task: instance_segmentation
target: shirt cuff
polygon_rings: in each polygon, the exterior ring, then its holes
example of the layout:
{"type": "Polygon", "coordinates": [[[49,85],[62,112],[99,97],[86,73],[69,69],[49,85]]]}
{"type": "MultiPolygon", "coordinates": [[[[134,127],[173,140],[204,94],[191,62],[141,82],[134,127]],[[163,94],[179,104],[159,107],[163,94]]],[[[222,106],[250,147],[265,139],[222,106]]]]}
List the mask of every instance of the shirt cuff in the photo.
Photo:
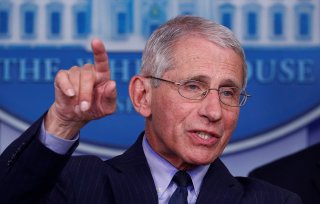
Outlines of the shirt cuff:
{"type": "Polygon", "coordinates": [[[45,129],[44,125],[44,121],[42,121],[41,131],[40,134],[39,138],[40,142],[48,148],[56,153],[63,155],[67,153],[68,151],[72,146],[72,145],[76,143],[79,138],[79,133],[74,136],[73,139],[69,140],[58,137],[54,135],[49,134],[45,129]]]}

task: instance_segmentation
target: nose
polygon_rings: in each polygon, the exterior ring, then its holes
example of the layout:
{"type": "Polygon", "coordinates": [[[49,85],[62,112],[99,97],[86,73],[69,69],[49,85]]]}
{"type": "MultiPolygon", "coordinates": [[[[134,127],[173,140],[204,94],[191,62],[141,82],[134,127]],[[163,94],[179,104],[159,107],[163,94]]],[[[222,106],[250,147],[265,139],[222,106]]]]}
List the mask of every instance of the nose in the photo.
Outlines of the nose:
{"type": "Polygon", "coordinates": [[[201,106],[199,110],[199,113],[202,117],[207,118],[208,121],[211,122],[219,121],[222,117],[222,110],[221,103],[219,97],[218,91],[216,90],[210,90],[206,97],[201,101],[201,106]]]}

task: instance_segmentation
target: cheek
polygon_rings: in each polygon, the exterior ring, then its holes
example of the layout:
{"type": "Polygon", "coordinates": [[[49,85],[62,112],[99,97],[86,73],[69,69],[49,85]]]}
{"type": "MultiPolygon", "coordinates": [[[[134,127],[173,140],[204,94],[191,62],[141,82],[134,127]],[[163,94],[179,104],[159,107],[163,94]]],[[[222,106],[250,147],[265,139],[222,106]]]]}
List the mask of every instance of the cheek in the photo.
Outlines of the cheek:
{"type": "Polygon", "coordinates": [[[175,102],[176,103],[171,103],[167,105],[163,105],[161,109],[159,107],[158,110],[158,114],[160,122],[166,125],[166,129],[170,130],[175,129],[178,127],[181,127],[184,123],[185,119],[188,114],[187,113],[187,108],[182,105],[175,102]]]}
{"type": "Polygon", "coordinates": [[[179,97],[182,97],[176,94],[177,90],[171,90],[166,89],[165,92],[157,93],[153,99],[152,97],[153,106],[153,110],[152,111],[157,113],[157,116],[159,116],[163,118],[163,120],[168,119],[170,119],[170,121],[161,121],[165,123],[179,121],[182,116],[187,112],[188,108],[187,109],[188,104],[181,101],[179,97]]]}
{"type": "Polygon", "coordinates": [[[236,127],[239,115],[239,109],[234,109],[236,110],[230,110],[226,111],[225,116],[225,129],[227,132],[231,132],[228,134],[232,134],[232,133],[236,127]]]}
{"type": "Polygon", "coordinates": [[[177,146],[181,143],[185,144],[182,135],[184,135],[188,125],[190,122],[190,110],[189,105],[178,100],[174,101],[169,101],[167,100],[162,103],[157,105],[157,113],[154,114],[155,117],[152,118],[153,122],[153,127],[156,132],[160,135],[164,137],[163,139],[168,138],[162,142],[167,143],[170,141],[171,145],[167,144],[168,146],[175,146],[175,148],[181,148],[177,146]]]}
{"type": "Polygon", "coordinates": [[[152,120],[154,123],[154,125],[159,125],[163,126],[161,128],[167,127],[175,121],[176,120],[173,120],[176,116],[177,113],[173,110],[175,110],[178,108],[174,102],[167,97],[154,97],[152,100],[152,120]]]}

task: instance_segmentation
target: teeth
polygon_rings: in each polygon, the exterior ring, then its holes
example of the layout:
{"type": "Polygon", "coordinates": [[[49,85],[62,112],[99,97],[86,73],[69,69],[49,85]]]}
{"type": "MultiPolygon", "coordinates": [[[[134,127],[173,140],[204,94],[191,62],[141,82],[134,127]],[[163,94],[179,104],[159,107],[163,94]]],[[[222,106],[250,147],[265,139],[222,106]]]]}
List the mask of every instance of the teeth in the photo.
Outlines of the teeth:
{"type": "Polygon", "coordinates": [[[213,137],[209,134],[202,132],[197,132],[197,135],[201,138],[206,140],[210,138],[211,138],[213,137]]]}

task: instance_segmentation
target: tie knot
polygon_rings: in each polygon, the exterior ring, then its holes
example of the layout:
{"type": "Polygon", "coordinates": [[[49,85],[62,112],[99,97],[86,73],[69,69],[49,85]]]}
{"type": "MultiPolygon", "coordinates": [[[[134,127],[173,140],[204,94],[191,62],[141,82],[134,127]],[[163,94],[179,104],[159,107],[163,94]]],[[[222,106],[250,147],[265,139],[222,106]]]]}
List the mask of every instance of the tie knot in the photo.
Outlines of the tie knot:
{"type": "Polygon", "coordinates": [[[190,175],[185,171],[177,171],[172,180],[176,183],[178,187],[186,187],[190,185],[192,185],[192,181],[190,175]]]}

